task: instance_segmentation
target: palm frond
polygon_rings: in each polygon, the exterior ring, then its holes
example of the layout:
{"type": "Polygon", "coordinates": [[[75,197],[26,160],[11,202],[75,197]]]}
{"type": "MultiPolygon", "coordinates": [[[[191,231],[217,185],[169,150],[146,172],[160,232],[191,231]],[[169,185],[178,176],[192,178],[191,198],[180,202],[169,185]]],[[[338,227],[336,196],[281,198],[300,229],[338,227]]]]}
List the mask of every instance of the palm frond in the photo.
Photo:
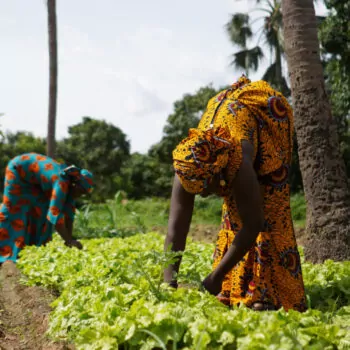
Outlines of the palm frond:
{"type": "Polygon", "coordinates": [[[290,90],[287,83],[286,79],[282,76],[282,71],[277,72],[277,69],[281,69],[281,66],[277,66],[276,62],[275,62],[269,66],[265,72],[262,78],[262,80],[267,81],[274,88],[281,92],[287,97],[290,95],[290,90]]]}
{"type": "Polygon", "coordinates": [[[250,39],[253,35],[251,28],[249,23],[250,19],[248,14],[241,13],[237,13],[232,15],[231,19],[226,25],[226,30],[232,43],[236,44],[242,48],[246,47],[248,39],[250,39]]]}
{"type": "Polygon", "coordinates": [[[233,61],[230,63],[237,69],[243,69],[247,71],[248,72],[251,70],[255,71],[257,70],[259,65],[259,61],[264,57],[263,53],[260,47],[258,46],[248,50],[243,50],[233,54],[233,61]]]}
{"type": "Polygon", "coordinates": [[[272,63],[267,69],[264,74],[262,78],[262,80],[264,80],[270,83],[270,84],[274,84],[276,80],[276,63],[272,63]]]}

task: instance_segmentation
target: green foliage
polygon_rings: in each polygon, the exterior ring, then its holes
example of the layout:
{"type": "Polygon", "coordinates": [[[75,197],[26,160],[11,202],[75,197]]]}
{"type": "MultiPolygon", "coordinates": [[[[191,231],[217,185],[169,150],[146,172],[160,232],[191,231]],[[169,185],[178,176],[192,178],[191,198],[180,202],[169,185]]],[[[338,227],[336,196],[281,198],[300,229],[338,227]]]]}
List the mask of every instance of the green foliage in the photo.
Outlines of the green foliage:
{"type": "Polygon", "coordinates": [[[117,190],[117,184],[114,177],[119,177],[123,163],[129,158],[130,145],[125,134],[117,127],[102,120],[98,120],[88,117],[84,117],[81,123],[72,126],[68,128],[69,136],[58,143],[57,148],[57,156],[62,159],[67,163],[86,168],[94,173],[94,179],[96,183],[96,191],[93,192],[92,197],[94,200],[101,201],[112,197],[117,190]]]}
{"type": "Polygon", "coordinates": [[[119,179],[120,182],[118,188],[125,191],[130,198],[137,199],[156,196],[159,197],[169,197],[171,192],[172,178],[172,168],[170,164],[160,162],[156,157],[137,153],[133,153],[129,159],[124,163],[121,176],[119,179]]]}
{"type": "Polygon", "coordinates": [[[219,226],[221,219],[223,199],[216,196],[212,196],[205,198],[199,197],[201,196],[196,196],[195,200],[194,211],[193,215],[192,224],[200,224],[217,225],[219,226]]]}
{"type": "Polygon", "coordinates": [[[250,18],[248,14],[240,13],[236,13],[232,15],[230,22],[226,24],[227,35],[228,34],[231,42],[239,46],[239,47],[246,48],[249,40],[253,38],[253,33],[250,24],[250,18]]]}
{"type": "Polygon", "coordinates": [[[329,12],[328,16],[325,18],[320,27],[319,35],[325,68],[326,80],[327,88],[330,92],[332,108],[332,113],[337,122],[338,129],[342,153],[347,167],[348,176],[350,177],[350,131],[349,127],[350,111],[350,67],[349,63],[350,59],[350,8],[348,0],[324,0],[325,4],[329,12]]]}
{"type": "Polygon", "coordinates": [[[106,203],[94,205],[88,204],[77,210],[76,213],[74,225],[74,235],[78,238],[91,238],[102,237],[107,238],[114,237],[119,237],[123,238],[134,235],[138,233],[147,231],[143,216],[135,212],[127,203],[125,196],[122,192],[117,192],[113,199],[107,200],[106,203]]]}
{"type": "Polygon", "coordinates": [[[163,130],[163,136],[159,143],[152,146],[147,155],[142,155],[137,153],[133,154],[130,158],[124,165],[122,171],[122,175],[119,181],[120,185],[119,189],[125,190],[130,198],[137,199],[156,196],[163,197],[169,197],[171,193],[172,180],[174,175],[172,167],[172,152],[178,143],[187,135],[190,128],[196,127],[202,115],[206,108],[209,99],[219,92],[209,85],[200,89],[194,94],[185,94],[182,99],[174,102],[174,112],[168,118],[163,130]]]}
{"type": "MultiPolygon", "coordinates": [[[[6,167],[8,162],[13,158],[20,154],[30,152],[34,152],[38,153],[45,154],[46,148],[46,142],[43,138],[35,137],[32,133],[19,131],[14,133],[10,132],[4,134],[0,143],[0,176],[3,180],[4,176],[6,167]]],[[[1,183],[0,187],[3,192],[3,183],[1,183]]]]}
{"type": "Polygon", "coordinates": [[[306,204],[304,196],[302,193],[297,193],[290,197],[292,198],[291,199],[292,217],[294,224],[298,227],[303,227],[305,226],[306,214],[306,204]]]}
{"type": "Polygon", "coordinates": [[[174,102],[174,112],[168,116],[166,124],[163,130],[163,136],[160,142],[150,148],[149,154],[157,158],[160,162],[170,164],[172,163],[172,152],[176,146],[182,139],[188,135],[188,131],[189,129],[197,126],[200,119],[206,108],[209,99],[216,95],[221,90],[216,90],[210,85],[199,89],[195,94],[185,94],[182,99],[174,102]]]}
{"type": "MultiPolygon", "coordinates": [[[[108,200],[106,204],[99,204],[89,205],[77,210],[74,226],[74,235],[79,238],[110,237],[124,237],[133,235],[140,232],[146,232],[152,230],[159,230],[163,231],[167,228],[170,206],[170,200],[156,197],[139,200],[134,200],[126,199],[121,193],[117,193],[114,199],[108,200]]],[[[214,196],[203,198],[196,196],[194,210],[192,220],[192,229],[199,225],[210,225],[219,227],[221,221],[222,199],[214,196]]],[[[305,222],[306,210],[305,200],[303,194],[296,194],[291,197],[292,218],[295,224],[299,227],[303,227],[305,222]]]]}
{"type": "Polygon", "coordinates": [[[26,277],[25,282],[30,285],[41,285],[58,290],[61,294],[54,302],[49,324],[49,335],[54,339],[72,341],[80,349],[181,349],[348,349],[350,344],[349,330],[350,308],[350,262],[337,263],[328,260],[322,265],[303,264],[303,272],[310,309],[304,313],[289,311],[255,312],[244,307],[228,309],[209,294],[198,291],[198,284],[211,270],[212,245],[188,242],[187,249],[183,256],[183,263],[178,278],[180,283],[193,287],[174,290],[161,283],[162,269],[175,258],[173,253],[162,253],[164,237],[154,233],[150,233],[122,239],[97,239],[85,241],[83,251],[66,248],[60,239],[55,239],[45,247],[27,247],[17,264],[26,277]]]}

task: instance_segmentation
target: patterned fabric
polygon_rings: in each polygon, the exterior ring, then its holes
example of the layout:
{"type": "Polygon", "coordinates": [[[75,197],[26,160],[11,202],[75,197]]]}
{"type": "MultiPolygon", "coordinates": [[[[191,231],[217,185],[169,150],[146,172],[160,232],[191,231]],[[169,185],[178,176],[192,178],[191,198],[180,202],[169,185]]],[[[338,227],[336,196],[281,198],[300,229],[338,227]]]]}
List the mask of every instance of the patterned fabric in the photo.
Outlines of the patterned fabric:
{"type": "Polygon", "coordinates": [[[93,177],[92,173],[85,169],[81,169],[73,165],[70,166],[62,170],[61,175],[65,178],[69,178],[78,183],[85,191],[89,193],[91,192],[94,185],[93,181],[93,177]]]}
{"type": "MultiPolygon", "coordinates": [[[[265,230],[259,234],[254,246],[226,277],[223,283],[218,299],[229,305],[245,304],[249,306],[256,302],[271,304],[277,308],[292,309],[302,311],[306,309],[305,295],[300,260],[291,217],[290,194],[288,179],[292,153],[293,121],[292,109],[283,95],[274,90],[264,81],[251,82],[244,76],[240,81],[228,89],[221,92],[210,100],[199,124],[198,129],[205,131],[211,128],[223,128],[230,131],[229,141],[235,146],[246,140],[254,146],[255,166],[264,200],[265,230]]],[[[217,266],[230,246],[237,232],[243,227],[232,192],[226,192],[222,213],[222,226],[217,239],[213,268],[217,266]]],[[[234,152],[230,152],[230,158],[228,164],[241,163],[241,148],[236,148],[234,152]]]]}
{"type": "MultiPolygon", "coordinates": [[[[0,210],[0,263],[9,260],[16,261],[19,252],[27,245],[35,245],[39,246],[51,240],[55,225],[64,225],[67,219],[74,220],[75,202],[69,191],[70,184],[75,175],[65,176],[63,170],[67,168],[66,164],[61,164],[50,158],[39,154],[27,153],[16,157],[8,163],[5,174],[5,182],[3,200],[0,210]]],[[[76,178],[79,180],[81,175],[79,170],[76,178]]]]}
{"type": "Polygon", "coordinates": [[[226,128],[220,128],[212,128],[204,131],[196,129],[190,129],[189,136],[180,143],[173,152],[174,168],[183,186],[188,192],[196,194],[202,192],[207,186],[209,181],[215,174],[219,174],[222,169],[226,168],[229,159],[237,159],[229,154],[235,151],[234,143],[230,140],[230,133],[226,128]]]}
{"type": "Polygon", "coordinates": [[[219,174],[223,169],[227,168],[228,181],[220,184],[222,188],[220,192],[224,195],[230,189],[230,185],[234,177],[240,166],[242,158],[241,144],[239,140],[231,137],[231,133],[228,125],[220,125],[214,128],[214,122],[218,111],[222,103],[226,100],[228,92],[234,91],[250,83],[250,80],[243,75],[229,90],[225,90],[220,93],[209,101],[205,116],[210,123],[204,127],[189,130],[189,136],[180,142],[173,152],[173,163],[174,169],[186,191],[195,194],[201,193],[208,185],[214,175],[219,174]],[[235,153],[234,157],[231,153],[235,153]]]}

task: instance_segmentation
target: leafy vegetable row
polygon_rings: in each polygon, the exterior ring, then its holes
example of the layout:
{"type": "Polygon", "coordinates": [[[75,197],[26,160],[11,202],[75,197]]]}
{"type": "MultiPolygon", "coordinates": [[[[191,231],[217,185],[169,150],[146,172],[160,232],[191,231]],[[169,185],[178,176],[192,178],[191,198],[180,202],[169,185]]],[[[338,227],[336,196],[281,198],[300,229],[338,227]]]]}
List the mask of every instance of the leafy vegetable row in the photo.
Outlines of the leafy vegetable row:
{"type": "Polygon", "coordinates": [[[210,271],[213,246],[206,244],[189,242],[187,251],[184,255],[182,269],[179,281],[185,286],[176,291],[160,283],[163,268],[174,256],[162,253],[163,237],[155,232],[122,239],[93,239],[84,241],[84,251],[65,248],[59,240],[55,240],[45,248],[28,247],[24,251],[18,265],[26,277],[25,282],[31,285],[42,285],[59,291],[60,295],[54,303],[50,321],[49,335],[55,339],[69,339],[80,349],[222,349],[350,349],[350,262],[337,263],[328,261],[321,265],[302,264],[310,309],[302,314],[294,311],[254,312],[244,307],[229,309],[217,301],[215,297],[198,290],[199,282],[210,271]]]}

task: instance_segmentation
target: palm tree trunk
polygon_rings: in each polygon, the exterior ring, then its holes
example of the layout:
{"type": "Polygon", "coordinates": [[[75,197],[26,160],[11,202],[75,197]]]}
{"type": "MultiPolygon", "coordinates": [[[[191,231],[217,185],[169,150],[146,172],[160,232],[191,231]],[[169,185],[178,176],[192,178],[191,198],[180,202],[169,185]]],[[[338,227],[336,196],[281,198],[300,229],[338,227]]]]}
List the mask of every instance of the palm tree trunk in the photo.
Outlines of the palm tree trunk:
{"type": "Polygon", "coordinates": [[[319,46],[313,0],[282,0],[282,6],[284,29],[285,49],[289,71],[295,115],[295,125],[299,148],[299,158],[307,205],[307,220],[306,227],[308,235],[308,241],[305,247],[305,257],[312,262],[321,262],[327,259],[340,260],[349,259],[350,255],[350,191],[343,160],[340,153],[336,125],[325,90],[323,71],[320,59],[319,46]]]}
{"type": "Polygon", "coordinates": [[[48,27],[49,49],[49,97],[48,120],[47,145],[47,155],[51,157],[55,157],[55,139],[57,100],[57,76],[58,72],[57,61],[57,38],[56,15],[56,0],[47,0],[48,14],[48,27]]]}

